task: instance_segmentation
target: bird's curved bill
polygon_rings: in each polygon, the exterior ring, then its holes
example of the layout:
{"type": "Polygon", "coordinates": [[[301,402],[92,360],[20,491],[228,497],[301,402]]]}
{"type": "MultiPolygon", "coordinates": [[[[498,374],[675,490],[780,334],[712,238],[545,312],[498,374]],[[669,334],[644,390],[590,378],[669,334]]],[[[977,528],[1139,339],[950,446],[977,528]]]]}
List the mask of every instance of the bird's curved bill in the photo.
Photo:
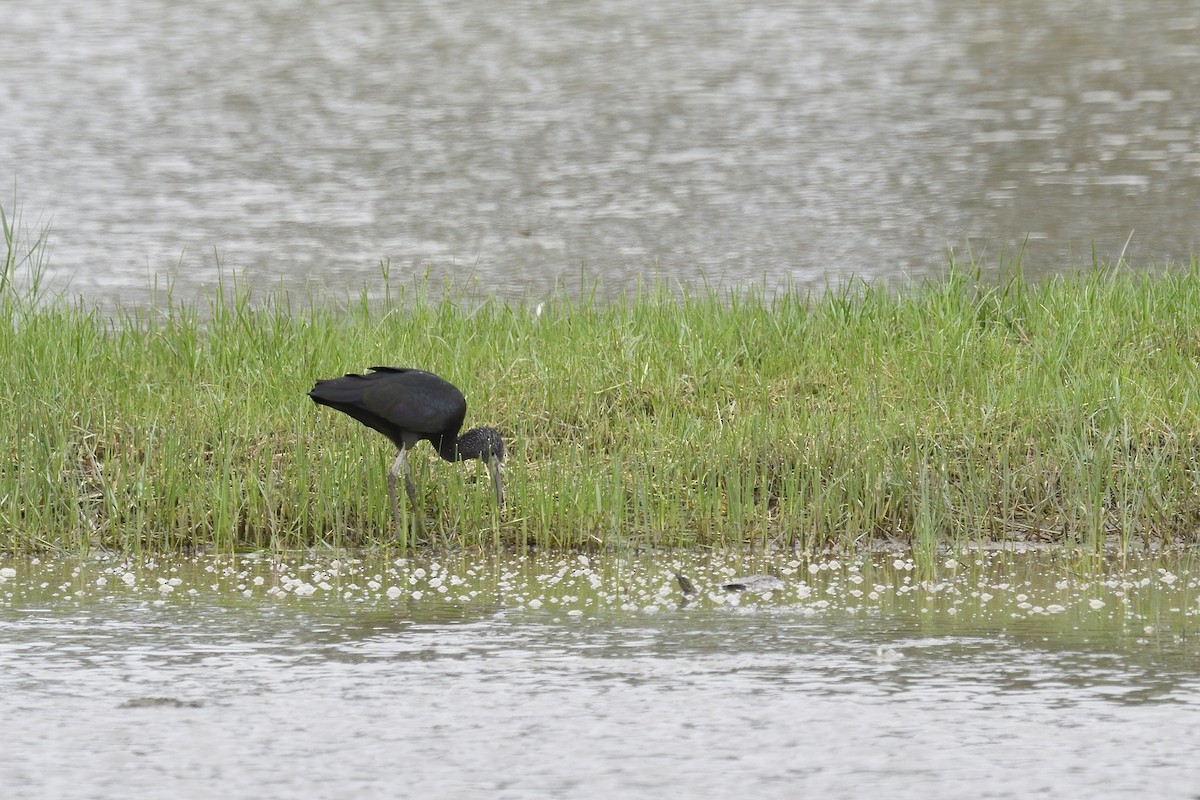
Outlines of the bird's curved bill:
{"type": "Polygon", "coordinates": [[[505,503],[503,484],[503,463],[501,459],[494,458],[487,461],[487,466],[491,476],[498,506],[504,509],[505,503]]]}

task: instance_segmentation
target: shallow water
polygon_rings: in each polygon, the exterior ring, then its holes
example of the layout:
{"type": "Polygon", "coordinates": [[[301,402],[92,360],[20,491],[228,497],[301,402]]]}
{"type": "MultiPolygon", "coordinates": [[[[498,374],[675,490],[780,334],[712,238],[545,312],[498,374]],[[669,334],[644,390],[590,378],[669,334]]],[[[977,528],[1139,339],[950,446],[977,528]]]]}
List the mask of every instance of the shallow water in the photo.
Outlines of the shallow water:
{"type": "Polygon", "coordinates": [[[573,556],[491,560],[457,556],[439,562],[342,559],[0,562],[0,691],[5,703],[6,734],[0,770],[6,798],[161,797],[166,786],[178,797],[705,797],[747,794],[764,797],[1031,797],[1194,797],[1200,774],[1193,752],[1200,729],[1200,644],[1195,637],[1200,581],[1186,564],[1064,561],[1045,555],[959,553],[923,568],[902,556],[813,560],[671,557],[628,559],[573,556]],[[715,586],[736,571],[778,569],[785,587],[769,595],[725,594],[715,586]],[[701,597],[683,606],[672,574],[682,568],[701,589],[701,597]]]}
{"type": "Polygon", "coordinates": [[[351,294],[379,287],[379,260],[389,258],[400,284],[427,270],[433,279],[477,277],[485,293],[537,297],[556,286],[624,292],[652,274],[682,281],[816,285],[849,274],[882,279],[945,269],[948,248],[971,248],[990,264],[1029,243],[1024,260],[1031,273],[1091,264],[1093,245],[1101,260],[1179,261],[1200,250],[1195,223],[1200,183],[1200,24],[1193,0],[1146,0],[1137,4],[1044,0],[973,3],[956,0],[818,0],[775,2],[599,0],[584,4],[434,0],[401,3],[270,0],[248,4],[151,0],[44,0],[6,8],[0,30],[0,185],[24,201],[28,222],[52,222],[51,276],[92,298],[140,302],[160,272],[181,299],[210,296],[218,260],[261,286],[303,289],[308,279],[351,294]]]}

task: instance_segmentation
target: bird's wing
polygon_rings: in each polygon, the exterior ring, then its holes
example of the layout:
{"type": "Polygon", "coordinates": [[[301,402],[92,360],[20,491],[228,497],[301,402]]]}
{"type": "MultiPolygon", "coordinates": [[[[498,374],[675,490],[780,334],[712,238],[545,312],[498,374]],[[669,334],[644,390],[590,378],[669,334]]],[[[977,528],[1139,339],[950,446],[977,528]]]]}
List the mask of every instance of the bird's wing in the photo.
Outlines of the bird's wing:
{"type": "Polygon", "coordinates": [[[364,384],[361,402],[363,407],[400,429],[417,433],[439,434],[446,433],[455,434],[460,429],[466,413],[466,400],[454,386],[432,374],[415,370],[402,370],[390,369],[377,371],[366,377],[382,376],[377,380],[369,380],[364,384]]]}

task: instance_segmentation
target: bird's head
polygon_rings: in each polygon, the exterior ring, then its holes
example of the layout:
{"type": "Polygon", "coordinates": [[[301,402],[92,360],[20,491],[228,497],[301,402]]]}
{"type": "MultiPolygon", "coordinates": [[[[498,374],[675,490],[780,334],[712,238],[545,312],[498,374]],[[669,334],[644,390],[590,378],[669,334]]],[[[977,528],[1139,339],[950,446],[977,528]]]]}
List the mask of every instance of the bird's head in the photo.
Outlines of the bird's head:
{"type": "Polygon", "coordinates": [[[458,443],[458,450],[461,458],[479,458],[487,467],[492,479],[498,505],[504,508],[503,473],[503,464],[505,457],[505,448],[503,440],[498,431],[488,426],[469,430],[460,437],[458,443]]]}
{"type": "Polygon", "coordinates": [[[485,462],[493,460],[503,462],[505,458],[505,447],[503,439],[497,430],[489,427],[480,429],[484,436],[484,446],[481,457],[485,462]]]}

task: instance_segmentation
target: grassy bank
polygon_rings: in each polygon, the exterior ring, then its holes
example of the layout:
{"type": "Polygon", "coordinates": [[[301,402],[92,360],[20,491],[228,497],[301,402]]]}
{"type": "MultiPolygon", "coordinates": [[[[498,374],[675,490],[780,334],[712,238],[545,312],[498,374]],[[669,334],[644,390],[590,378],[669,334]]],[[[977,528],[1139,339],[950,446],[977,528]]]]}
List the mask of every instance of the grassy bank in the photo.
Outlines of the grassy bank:
{"type": "Polygon", "coordinates": [[[305,397],[314,380],[381,364],[425,367],[457,383],[469,399],[467,425],[493,424],[508,436],[507,510],[497,514],[482,467],[444,464],[423,444],[412,459],[435,542],[572,547],[783,545],[806,549],[895,539],[916,546],[1014,537],[1046,539],[1087,547],[1194,541],[1200,524],[1200,382],[1200,265],[1149,276],[1105,269],[1028,285],[1021,277],[986,284],[971,267],[897,293],[859,286],[820,297],[755,291],[673,294],[653,288],[617,304],[565,298],[536,307],[474,299],[454,290],[391,290],[388,301],[339,307],[280,295],[257,297],[231,286],[205,301],[103,316],[83,303],[40,301],[21,279],[32,267],[10,239],[9,257],[0,297],[0,551],[111,547],[125,550],[286,548],[383,544],[393,540],[384,474],[395,453],[383,437],[305,397]]]}

